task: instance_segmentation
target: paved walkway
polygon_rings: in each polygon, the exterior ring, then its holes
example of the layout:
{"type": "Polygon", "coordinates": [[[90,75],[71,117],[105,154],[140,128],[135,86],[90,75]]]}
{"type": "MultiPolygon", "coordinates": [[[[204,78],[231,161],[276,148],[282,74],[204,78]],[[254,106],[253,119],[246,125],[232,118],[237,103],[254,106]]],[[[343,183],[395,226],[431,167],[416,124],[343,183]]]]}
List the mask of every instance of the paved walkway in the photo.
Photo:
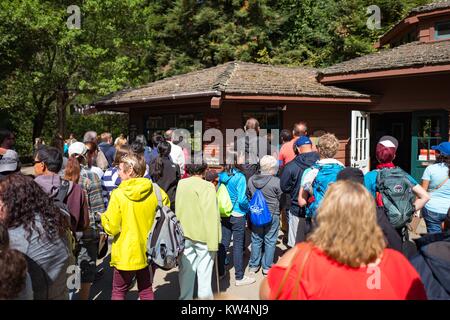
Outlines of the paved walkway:
{"type": "MultiPolygon", "coordinates": [[[[234,270],[231,260],[230,267],[227,272],[227,276],[219,282],[221,293],[228,294],[232,299],[259,300],[259,289],[263,276],[260,270],[256,276],[256,282],[252,285],[236,287],[234,283],[235,279],[234,274],[234,270]]],[[[155,273],[155,277],[153,285],[153,289],[155,293],[155,299],[160,300],[177,300],[180,292],[178,277],[178,268],[171,271],[166,271],[159,269],[155,273]]],[[[111,296],[112,284],[112,271],[109,265],[110,257],[109,253],[105,258],[98,263],[98,268],[104,270],[105,272],[102,278],[95,282],[91,290],[91,299],[98,300],[109,300],[111,296]]],[[[281,231],[275,255],[275,261],[281,256],[286,248],[281,242],[281,231]]],[[[138,299],[137,284],[129,293],[127,297],[128,300],[134,300],[138,299]]],[[[213,293],[217,293],[217,286],[216,273],[214,268],[212,283],[213,293]]],[[[245,265],[247,266],[250,255],[250,244],[247,242],[247,248],[244,255],[245,259],[245,265]]],[[[246,239],[250,240],[250,233],[247,232],[246,239]]],[[[232,246],[229,251],[232,252],[232,246]]]]}

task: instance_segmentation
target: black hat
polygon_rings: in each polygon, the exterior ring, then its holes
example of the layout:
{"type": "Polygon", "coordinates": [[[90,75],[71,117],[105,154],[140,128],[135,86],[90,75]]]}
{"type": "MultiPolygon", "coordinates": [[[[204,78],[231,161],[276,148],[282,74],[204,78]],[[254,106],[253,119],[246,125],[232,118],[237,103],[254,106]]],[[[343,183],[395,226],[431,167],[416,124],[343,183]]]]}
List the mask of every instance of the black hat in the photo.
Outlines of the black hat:
{"type": "Polygon", "coordinates": [[[351,167],[347,167],[342,170],[341,170],[337,176],[337,180],[350,180],[359,183],[364,184],[364,174],[360,169],[351,167]]]}

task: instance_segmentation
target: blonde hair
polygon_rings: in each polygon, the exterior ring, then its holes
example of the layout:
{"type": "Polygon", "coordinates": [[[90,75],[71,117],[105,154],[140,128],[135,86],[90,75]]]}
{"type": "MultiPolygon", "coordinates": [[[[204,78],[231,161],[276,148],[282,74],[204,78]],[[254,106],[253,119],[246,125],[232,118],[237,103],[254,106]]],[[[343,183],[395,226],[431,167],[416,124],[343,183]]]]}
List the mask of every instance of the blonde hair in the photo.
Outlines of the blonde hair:
{"type": "Polygon", "coordinates": [[[308,239],[310,241],[324,252],[329,257],[340,263],[356,268],[376,261],[381,255],[386,246],[382,231],[377,222],[375,203],[373,197],[362,184],[351,181],[339,181],[330,185],[326,193],[322,203],[318,210],[317,221],[318,227],[308,239]]]}
{"type": "Polygon", "coordinates": [[[334,134],[328,133],[323,135],[318,139],[318,141],[317,145],[319,154],[322,158],[333,158],[336,154],[338,150],[340,145],[339,141],[334,134]]]}
{"type": "Polygon", "coordinates": [[[120,163],[124,163],[124,169],[127,171],[131,169],[133,170],[132,177],[143,177],[145,174],[146,168],[146,164],[144,159],[133,154],[126,154],[120,159],[120,163]]]}

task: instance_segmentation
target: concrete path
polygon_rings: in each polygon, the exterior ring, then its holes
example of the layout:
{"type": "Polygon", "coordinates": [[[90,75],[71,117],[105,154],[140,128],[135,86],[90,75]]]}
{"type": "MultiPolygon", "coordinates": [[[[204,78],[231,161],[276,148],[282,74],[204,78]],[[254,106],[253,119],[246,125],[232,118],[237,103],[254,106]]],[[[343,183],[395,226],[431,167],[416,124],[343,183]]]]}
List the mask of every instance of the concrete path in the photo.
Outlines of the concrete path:
{"type": "MultiPolygon", "coordinates": [[[[233,299],[255,300],[259,300],[259,289],[263,276],[260,270],[256,275],[256,282],[252,285],[236,287],[235,285],[234,268],[231,260],[230,264],[231,268],[227,269],[227,276],[219,282],[221,293],[228,295],[233,299]]],[[[153,284],[153,289],[155,293],[155,299],[160,300],[177,300],[180,292],[178,277],[178,269],[167,271],[159,269],[155,271],[155,278],[153,284]]],[[[98,262],[98,269],[103,269],[105,272],[102,278],[95,282],[91,290],[91,299],[98,300],[109,300],[111,296],[112,284],[112,271],[109,265],[110,257],[109,254],[104,259],[98,262]]],[[[281,231],[275,255],[275,262],[281,256],[286,248],[281,241],[281,231]]],[[[134,300],[138,299],[137,285],[136,284],[127,296],[127,300],[134,300]]],[[[212,283],[213,293],[217,293],[217,287],[216,272],[214,268],[212,283]]],[[[250,244],[247,242],[247,248],[244,255],[245,261],[245,266],[247,266],[250,255],[250,244]]],[[[246,239],[250,240],[250,233],[247,231],[246,239]]],[[[232,246],[229,251],[232,252],[232,246]]],[[[246,268],[246,274],[248,273],[246,268]]]]}

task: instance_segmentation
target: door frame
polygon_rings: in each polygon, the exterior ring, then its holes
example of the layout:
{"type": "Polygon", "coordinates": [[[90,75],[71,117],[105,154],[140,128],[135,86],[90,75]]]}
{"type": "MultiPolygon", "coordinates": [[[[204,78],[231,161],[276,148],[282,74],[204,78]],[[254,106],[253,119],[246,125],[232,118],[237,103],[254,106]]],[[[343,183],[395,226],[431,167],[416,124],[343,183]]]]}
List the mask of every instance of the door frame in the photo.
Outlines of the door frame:
{"type": "Polygon", "coordinates": [[[423,172],[428,165],[435,162],[431,160],[427,160],[421,161],[417,159],[418,151],[418,128],[418,121],[420,117],[425,116],[439,116],[442,121],[442,125],[440,129],[441,137],[440,142],[448,141],[449,136],[449,112],[446,110],[432,110],[428,111],[422,111],[412,112],[411,135],[411,167],[411,175],[416,179],[421,180],[423,172]]]}

